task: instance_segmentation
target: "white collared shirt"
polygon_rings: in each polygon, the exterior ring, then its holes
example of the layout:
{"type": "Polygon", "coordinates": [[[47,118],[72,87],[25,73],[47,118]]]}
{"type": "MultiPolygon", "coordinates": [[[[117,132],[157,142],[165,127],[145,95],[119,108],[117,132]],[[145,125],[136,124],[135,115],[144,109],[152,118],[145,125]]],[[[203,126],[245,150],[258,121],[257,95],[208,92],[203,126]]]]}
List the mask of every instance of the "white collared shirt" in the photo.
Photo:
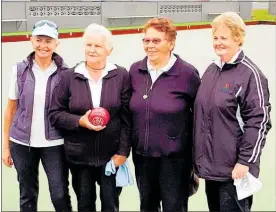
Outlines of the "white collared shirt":
{"type": "Polygon", "coordinates": [[[175,55],[173,54],[171,54],[170,58],[167,64],[163,67],[156,70],[153,67],[150,63],[149,59],[147,59],[147,67],[152,80],[152,85],[153,85],[157,78],[164,72],[166,72],[170,70],[171,68],[175,63],[177,59],[175,55]]]}
{"type": "MultiPolygon", "coordinates": [[[[235,62],[239,55],[242,50],[241,48],[232,58],[229,62],[226,62],[228,64],[233,64],[235,62]]],[[[222,61],[221,61],[220,57],[219,59],[215,60],[215,62],[222,70],[223,65],[224,67],[225,62],[222,61]]]]}
{"type": "Polygon", "coordinates": [[[90,75],[86,67],[84,62],[83,62],[76,67],[75,72],[81,74],[86,78],[88,79],[90,89],[92,98],[93,106],[93,108],[99,107],[100,105],[101,94],[103,78],[107,75],[109,71],[116,69],[118,68],[112,63],[107,62],[106,65],[105,69],[104,69],[100,78],[98,81],[93,80],[90,75]]]}
{"type": "MultiPolygon", "coordinates": [[[[64,139],[50,140],[45,139],[45,121],[44,117],[45,109],[44,111],[45,106],[46,92],[47,84],[49,77],[58,69],[54,61],[52,63],[44,72],[34,60],[32,69],[35,79],[34,99],[33,108],[32,121],[30,139],[30,147],[48,147],[60,145],[64,143],[64,139]]],[[[9,93],[8,97],[12,100],[16,100],[19,98],[19,94],[17,80],[17,68],[16,64],[13,68],[11,78],[9,89],[9,93]]],[[[27,146],[29,145],[11,137],[10,136],[10,140],[16,143],[21,144],[27,146]]]]}

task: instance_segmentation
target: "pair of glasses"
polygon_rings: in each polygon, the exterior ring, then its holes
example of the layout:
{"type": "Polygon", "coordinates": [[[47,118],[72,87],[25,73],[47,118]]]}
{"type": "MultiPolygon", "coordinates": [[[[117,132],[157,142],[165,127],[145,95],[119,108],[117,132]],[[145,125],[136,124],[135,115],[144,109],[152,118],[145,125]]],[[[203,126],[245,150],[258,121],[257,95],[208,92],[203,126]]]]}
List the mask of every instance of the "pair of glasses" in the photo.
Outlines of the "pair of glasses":
{"type": "Polygon", "coordinates": [[[145,45],[151,44],[149,43],[151,42],[155,45],[159,45],[163,40],[159,38],[155,38],[151,39],[147,38],[143,38],[142,40],[145,45]]]}
{"type": "Polygon", "coordinates": [[[56,29],[57,31],[58,29],[58,28],[56,24],[54,22],[46,20],[43,20],[38,22],[33,26],[33,30],[34,29],[38,27],[40,27],[46,24],[51,27],[56,29]]]}

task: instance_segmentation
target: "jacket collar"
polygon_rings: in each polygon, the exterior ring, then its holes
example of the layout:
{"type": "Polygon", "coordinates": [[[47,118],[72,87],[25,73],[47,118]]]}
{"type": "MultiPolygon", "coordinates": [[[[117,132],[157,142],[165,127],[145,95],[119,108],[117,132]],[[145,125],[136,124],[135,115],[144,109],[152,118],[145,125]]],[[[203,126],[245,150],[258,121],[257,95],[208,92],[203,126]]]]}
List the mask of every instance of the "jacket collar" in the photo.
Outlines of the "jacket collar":
{"type": "MultiPolygon", "coordinates": [[[[64,63],[64,62],[62,58],[63,57],[61,57],[56,53],[54,52],[52,56],[53,61],[55,62],[58,68],[57,70],[65,69],[69,67],[64,63]]],[[[26,61],[28,64],[29,68],[32,68],[34,59],[35,57],[35,52],[30,53],[27,57],[27,61],[26,61]]]]}
{"type": "MultiPolygon", "coordinates": [[[[176,54],[173,55],[177,58],[174,64],[168,71],[164,72],[165,75],[176,76],[180,75],[179,74],[179,68],[175,68],[175,67],[179,67],[181,66],[182,68],[181,58],[176,54]]],[[[147,63],[148,59],[147,55],[141,62],[138,68],[139,71],[145,72],[149,72],[147,63]]]]}
{"type": "MultiPolygon", "coordinates": [[[[171,54],[170,58],[167,64],[163,67],[158,69],[157,71],[161,73],[166,72],[173,66],[177,59],[175,55],[173,54],[171,54]]],[[[150,63],[149,58],[147,61],[147,67],[149,72],[156,71],[152,65],[150,63]]]]}
{"type": "Polygon", "coordinates": [[[242,51],[244,50],[240,50],[240,51],[237,57],[234,61],[232,61],[233,59],[229,62],[225,63],[222,67],[221,65],[221,61],[220,58],[215,60],[213,60],[213,64],[214,62],[218,67],[222,69],[223,68],[228,69],[239,63],[240,63],[244,60],[245,56],[244,52],[242,51]]]}
{"type": "MultiPolygon", "coordinates": [[[[108,79],[113,77],[117,75],[118,74],[117,67],[117,66],[111,63],[108,63],[108,67],[107,71],[108,71],[107,75],[104,76],[103,79],[108,79]]],[[[83,80],[87,80],[87,78],[81,73],[75,70],[78,68],[85,63],[83,62],[81,62],[79,63],[74,67],[73,68],[73,72],[75,72],[75,77],[78,78],[82,79],[83,80]]]]}

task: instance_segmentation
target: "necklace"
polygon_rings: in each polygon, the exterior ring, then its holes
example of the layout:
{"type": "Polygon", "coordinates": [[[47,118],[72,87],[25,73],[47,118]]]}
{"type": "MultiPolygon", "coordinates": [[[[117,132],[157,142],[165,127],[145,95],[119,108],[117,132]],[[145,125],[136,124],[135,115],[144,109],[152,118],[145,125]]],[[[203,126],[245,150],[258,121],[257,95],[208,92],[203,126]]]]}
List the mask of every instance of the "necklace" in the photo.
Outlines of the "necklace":
{"type": "Polygon", "coordinates": [[[102,70],[106,67],[105,66],[102,68],[98,68],[100,69],[92,68],[91,65],[90,67],[86,61],[85,63],[86,65],[93,70],[102,70]]]}

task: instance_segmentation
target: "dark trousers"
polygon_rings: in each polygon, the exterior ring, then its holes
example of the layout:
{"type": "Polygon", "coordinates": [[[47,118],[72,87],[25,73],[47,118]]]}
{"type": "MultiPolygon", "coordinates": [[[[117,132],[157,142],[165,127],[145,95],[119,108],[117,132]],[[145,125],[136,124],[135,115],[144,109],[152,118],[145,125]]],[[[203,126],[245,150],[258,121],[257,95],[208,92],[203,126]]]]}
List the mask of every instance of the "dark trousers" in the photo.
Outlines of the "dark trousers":
{"type": "Polygon", "coordinates": [[[72,185],[74,190],[77,197],[78,205],[78,211],[83,212],[92,212],[96,211],[96,182],[100,187],[101,211],[108,212],[115,212],[119,211],[119,196],[121,192],[122,188],[120,187],[116,187],[116,175],[114,174],[107,176],[105,174],[105,166],[98,167],[78,165],[74,164],[69,164],[72,177],[72,185]]]}
{"type": "Polygon", "coordinates": [[[71,204],[68,187],[69,185],[68,177],[69,173],[69,170],[66,162],[63,145],[51,147],[39,148],[29,147],[12,142],[10,142],[11,154],[17,174],[20,188],[20,211],[27,212],[37,212],[37,203],[39,191],[39,165],[40,159],[48,179],[49,189],[52,202],[56,211],[63,212],[72,211],[71,204]]]}
{"type": "Polygon", "coordinates": [[[174,158],[162,158],[144,157],[133,153],[133,159],[135,167],[135,173],[138,187],[140,195],[140,211],[145,212],[160,211],[160,203],[162,200],[162,208],[164,212],[178,212],[187,211],[188,207],[189,183],[189,169],[186,164],[184,159],[174,158]]]}
{"type": "Polygon", "coordinates": [[[251,196],[241,200],[238,200],[237,195],[236,188],[232,181],[228,182],[224,182],[212,181],[206,180],[206,192],[209,210],[209,211],[214,212],[220,211],[223,212],[249,212],[251,209],[252,204],[253,200],[253,196],[251,196]]]}

